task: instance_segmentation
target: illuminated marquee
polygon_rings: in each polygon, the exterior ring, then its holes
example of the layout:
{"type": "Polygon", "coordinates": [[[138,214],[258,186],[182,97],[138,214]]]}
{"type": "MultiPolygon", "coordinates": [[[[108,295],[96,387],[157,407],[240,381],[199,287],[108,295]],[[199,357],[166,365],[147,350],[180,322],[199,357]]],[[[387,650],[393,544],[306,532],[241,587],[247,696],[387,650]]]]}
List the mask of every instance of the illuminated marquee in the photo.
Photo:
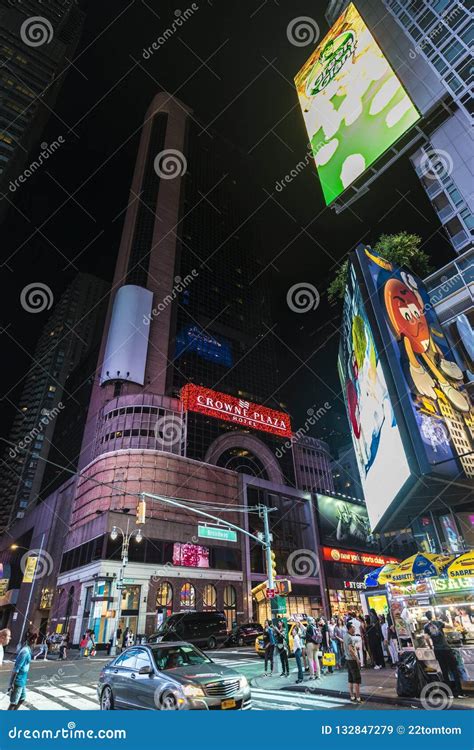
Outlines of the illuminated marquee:
{"type": "Polygon", "coordinates": [[[192,411],[254,429],[259,430],[283,437],[292,437],[290,418],[288,414],[260,405],[200,386],[188,384],[181,389],[181,400],[185,411],[192,411]]]}
{"type": "Polygon", "coordinates": [[[367,566],[372,567],[380,567],[388,563],[395,563],[399,562],[396,558],[388,557],[374,553],[365,553],[329,547],[323,547],[323,559],[329,561],[367,566]]]}

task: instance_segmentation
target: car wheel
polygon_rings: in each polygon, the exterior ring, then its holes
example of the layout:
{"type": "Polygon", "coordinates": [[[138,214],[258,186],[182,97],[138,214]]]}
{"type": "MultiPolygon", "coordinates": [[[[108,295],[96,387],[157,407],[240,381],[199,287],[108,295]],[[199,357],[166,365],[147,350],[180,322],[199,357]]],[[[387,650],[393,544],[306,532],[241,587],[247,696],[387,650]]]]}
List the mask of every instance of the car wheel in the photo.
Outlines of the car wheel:
{"type": "Polygon", "coordinates": [[[245,642],[243,637],[241,636],[240,636],[237,641],[237,645],[240,647],[244,646],[245,642]]]}
{"type": "Polygon", "coordinates": [[[177,710],[178,706],[177,707],[177,702],[175,696],[171,693],[165,693],[161,699],[161,710],[177,710]]]}
{"type": "Polygon", "coordinates": [[[215,637],[210,637],[208,640],[207,644],[208,648],[212,650],[216,648],[217,646],[217,641],[215,637]]]}
{"type": "Polygon", "coordinates": [[[100,703],[100,710],[114,710],[114,700],[112,691],[110,687],[106,686],[103,690],[101,694],[100,703]]]}

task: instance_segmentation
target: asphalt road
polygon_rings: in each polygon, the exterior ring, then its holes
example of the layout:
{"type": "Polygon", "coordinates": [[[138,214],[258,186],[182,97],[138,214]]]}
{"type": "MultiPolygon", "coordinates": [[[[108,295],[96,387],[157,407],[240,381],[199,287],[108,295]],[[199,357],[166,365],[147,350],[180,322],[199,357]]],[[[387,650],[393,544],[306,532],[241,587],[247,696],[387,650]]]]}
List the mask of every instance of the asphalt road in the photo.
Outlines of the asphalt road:
{"type": "MultiPolygon", "coordinates": [[[[64,661],[53,659],[32,661],[27,690],[27,702],[21,710],[99,710],[96,692],[97,679],[101,668],[109,659],[99,654],[93,659],[81,659],[74,658],[64,661]]],[[[345,698],[318,694],[314,691],[297,693],[286,689],[283,682],[282,688],[267,688],[263,685],[252,689],[252,702],[253,710],[303,710],[340,709],[363,710],[385,709],[400,710],[401,707],[371,702],[355,705],[345,698]]],[[[262,662],[251,648],[226,649],[210,652],[209,656],[217,662],[237,670],[249,679],[262,674],[262,662]]],[[[11,665],[5,663],[0,669],[0,710],[5,709],[9,702],[6,692],[11,665]]],[[[287,684],[293,684],[297,676],[292,673],[287,684]]],[[[290,668],[295,668],[291,659],[290,668]]]]}

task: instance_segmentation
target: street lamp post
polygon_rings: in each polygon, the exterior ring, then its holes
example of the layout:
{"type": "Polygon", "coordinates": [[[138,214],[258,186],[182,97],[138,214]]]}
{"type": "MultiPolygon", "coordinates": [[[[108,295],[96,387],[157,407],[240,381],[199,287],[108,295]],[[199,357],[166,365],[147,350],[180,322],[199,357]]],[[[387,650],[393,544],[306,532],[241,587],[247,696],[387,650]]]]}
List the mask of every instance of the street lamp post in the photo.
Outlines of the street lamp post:
{"type": "Polygon", "coordinates": [[[130,533],[129,528],[130,522],[127,518],[127,526],[125,532],[119,526],[113,526],[110,536],[112,540],[116,540],[120,534],[122,536],[121,557],[121,565],[119,579],[117,583],[118,597],[118,601],[116,615],[114,622],[111,648],[110,649],[110,656],[115,656],[117,651],[117,631],[120,620],[121,613],[122,597],[124,574],[125,569],[128,563],[128,558],[129,544],[132,537],[135,536],[137,542],[141,542],[143,538],[141,528],[133,529],[130,533]]]}

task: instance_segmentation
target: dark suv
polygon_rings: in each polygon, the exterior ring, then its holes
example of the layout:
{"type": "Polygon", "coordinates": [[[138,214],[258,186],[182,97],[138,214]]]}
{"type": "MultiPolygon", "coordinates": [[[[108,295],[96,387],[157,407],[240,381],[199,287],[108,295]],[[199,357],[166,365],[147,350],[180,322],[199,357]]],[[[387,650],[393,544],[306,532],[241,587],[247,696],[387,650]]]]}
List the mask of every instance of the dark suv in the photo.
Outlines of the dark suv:
{"type": "Polygon", "coordinates": [[[213,649],[224,644],[228,637],[227,622],[223,612],[212,611],[214,612],[187,612],[172,614],[161,626],[157,632],[153,634],[147,639],[147,643],[156,643],[168,641],[186,641],[202,648],[213,649]]]}
{"type": "Polygon", "coordinates": [[[254,645],[255,639],[263,633],[263,627],[258,623],[245,623],[235,627],[229,636],[226,645],[232,645],[243,646],[247,644],[251,644],[254,645]]]}

